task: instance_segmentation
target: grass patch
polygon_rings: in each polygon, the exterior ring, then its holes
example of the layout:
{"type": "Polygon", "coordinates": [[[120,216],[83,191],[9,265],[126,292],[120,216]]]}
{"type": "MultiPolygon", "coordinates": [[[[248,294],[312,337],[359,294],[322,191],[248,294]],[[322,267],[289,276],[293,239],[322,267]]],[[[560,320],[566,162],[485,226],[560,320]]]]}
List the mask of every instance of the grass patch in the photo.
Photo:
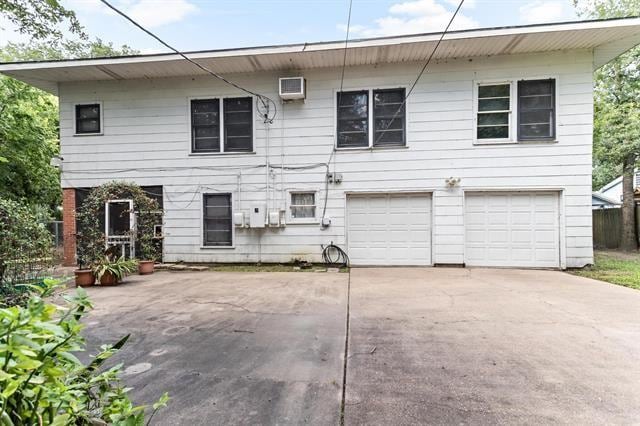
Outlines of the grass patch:
{"type": "Polygon", "coordinates": [[[595,257],[595,265],[578,270],[571,271],[572,274],[604,281],[615,284],[640,290],[640,255],[635,254],[611,252],[596,252],[595,257]]]}

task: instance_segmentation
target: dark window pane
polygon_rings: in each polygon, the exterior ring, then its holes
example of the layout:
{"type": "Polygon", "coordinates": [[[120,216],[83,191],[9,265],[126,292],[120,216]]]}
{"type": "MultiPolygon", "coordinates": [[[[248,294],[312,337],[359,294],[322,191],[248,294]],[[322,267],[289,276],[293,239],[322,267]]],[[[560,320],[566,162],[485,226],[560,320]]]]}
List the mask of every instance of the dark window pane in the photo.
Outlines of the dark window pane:
{"type": "Polygon", "coordinates": [[[520,81],[518,91],[519,96],[540,95],[544,94],[549,95],[553,94],[553,80],[527,80],[525,81],[520,81]]]}
{"type": "Polygon", "coordinates": [[[393,89],[389,90],[378,90],[374,91],[374,146],[387,145],[405,145],[405,107],[404,103],[405,95],[405,89],[393,89]]]}
{"type": "Polygon", "coordinates": [[[507,125],[509,120],[509,113],[484,113],[482,114],[478,114],[478,125],[482,126],[483,125],[490,125],[503,124],[507,125]]]}
{"type": "Polygon", "coordinates": [[[203,229],[204,245],[219,246],[228,246],[232,245],[232,217],[231,194],[205,194],[203,197],[203,229]]]}
{"type": "Polygon", "coordinates": [[[337,143],[338,147],[352,147],[363,146],[365,147],[369,145],[368,134],[368,91],[360,91],[358,92],[341,92],[337,94],[338,98],[338,108],[337,115],[338,123],[337,127],[338,139],[337,143]]]}
{"type": "Polygon", "coordinates": [[[243,98],[224,98],[224,121],[225,143],[225,152],[248,152],[253,150],[253,106],[251,97],[243,98]]]}
{"type": "Polygon", "coordinates": [[[477,139],[503,139],[509,137],[509,131],[508,126],[493,126],[489,127],[477,127],[477,139]]]}
{"type": "Polygon", "coordinates": [[[315,206],[304,207],[292,206],[291,209],[291,214],[292,218],[315,218],[315,206]]]}
{"type": "Polygon", "coordinates": [[[529,95],[531,96],[520,97],[520,104],[522,108],[531,109],[552,108],[553,97],[550,95],[529,95]]]}
{"type": "Polygon", "coordinates": [[[551,132],[551,126],[548,124],[529,124],[525,125],[520,125],[520,133],[522,138],[548,138],[552,137],[551,132]]]}
{"type": "Polygon", "coordinates": [[[220,152],[219,135],[219,99],[208,99],[206,100],[191,100],[192,145],[192,152],[220,152]]]}
{"type": "Polygon", "coordinates": [[[506,111],[510,109],[510,98],[497,98],[493,99],[478,99],[478,111],[506,111]]]}
{"type": "Polygon", "coordinates": [[[100,133],[101,129],[100,118],[100,104],[91,104],[89,105],[76,105],[76,133],[81,134],[100,133]]]}
{"type": "Polygon", "coordinates": [[[534,110],[522,112],[520,115],[520,125],[527,124],[536,124],[540,123],[547,124],[551,123],[552,119],[551,114],[551,110],[548,109],[544,110],[534,110]]]}
{"type": "Polygon", "coordinates": [[[550,79],[548,80],[531,80],[518,82],[518,138],[524,140],[547,139],[551,139],[555,137],[555,80],[550,79]]]}
{"type": "Polygon", "coordinates": [[[479,86],[478,91],[478,98],[501,97],[510,97],[510,84],[502,84],[500,85],[487,85],[479,86]]]}

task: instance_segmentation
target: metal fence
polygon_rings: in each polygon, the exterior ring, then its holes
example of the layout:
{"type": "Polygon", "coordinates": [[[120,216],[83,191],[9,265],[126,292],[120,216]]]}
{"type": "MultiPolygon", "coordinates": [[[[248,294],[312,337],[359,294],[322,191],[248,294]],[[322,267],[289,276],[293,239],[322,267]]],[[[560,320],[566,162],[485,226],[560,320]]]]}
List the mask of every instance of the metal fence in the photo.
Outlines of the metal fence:
{"type": "Polygon", "coordinates": [[[59,248],[57,247],[62,247],[63,243],[63,221],[50,221],[48,224],[48,228],[52,235],[54,239],[54,247],[59,248]]]}

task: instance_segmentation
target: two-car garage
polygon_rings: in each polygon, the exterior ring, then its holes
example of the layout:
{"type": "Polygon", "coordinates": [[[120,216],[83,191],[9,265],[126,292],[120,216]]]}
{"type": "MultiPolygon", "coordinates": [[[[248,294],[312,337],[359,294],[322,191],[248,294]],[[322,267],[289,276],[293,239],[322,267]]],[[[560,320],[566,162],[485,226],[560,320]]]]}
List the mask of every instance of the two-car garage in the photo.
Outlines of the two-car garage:
{"type": "MultiPolygon", "coordinates": [[[[463,200],[462,222],[464,229],[464,244],[460,246],[465,265],[473,266],[556,268],[560,266],[560,226],[559,193],[535,191],[509,192],[486,192],[478,191],[461,194],[463,200]]],[[[385,193],[381,194],[351,194],[347,196],[347,248],[352,264],[356,266],[379,265],[432,265],[432,227],[433,197],[431,193],[385,193]]]]}

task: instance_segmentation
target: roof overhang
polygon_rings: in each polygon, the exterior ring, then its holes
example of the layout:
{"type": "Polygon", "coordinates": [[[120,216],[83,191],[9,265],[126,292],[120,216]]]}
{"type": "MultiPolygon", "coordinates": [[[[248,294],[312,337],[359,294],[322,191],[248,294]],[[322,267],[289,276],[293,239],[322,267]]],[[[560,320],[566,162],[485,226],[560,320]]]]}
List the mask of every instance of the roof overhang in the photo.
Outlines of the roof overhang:
{"type": "MultiPolygon", "coordinates": [[[[594,69],[598,68],[634,46],[640,44],[640,18],[617,19],[454,31],[447,32],[433,59],[469,58],[487,56],[587,49],[594,51],[594,69]]],[[[200,75],[205,73],[176,54],[155,54],[123,57],[12,63],[0,64],[0,72],[26,82],[55,94],[59,83],[80,81],[137,79],[200,75]]],[[[189,57],[221,74],[318,68],[343,66],[345,41],[324,42],[207,51],[185,52],[189,57]]],[[[369,65],[387,63],[423,61],[428,57],[441,37],[441,33],[424,34],[353,40],[348,41],[347,66],[369,65]]]]}

